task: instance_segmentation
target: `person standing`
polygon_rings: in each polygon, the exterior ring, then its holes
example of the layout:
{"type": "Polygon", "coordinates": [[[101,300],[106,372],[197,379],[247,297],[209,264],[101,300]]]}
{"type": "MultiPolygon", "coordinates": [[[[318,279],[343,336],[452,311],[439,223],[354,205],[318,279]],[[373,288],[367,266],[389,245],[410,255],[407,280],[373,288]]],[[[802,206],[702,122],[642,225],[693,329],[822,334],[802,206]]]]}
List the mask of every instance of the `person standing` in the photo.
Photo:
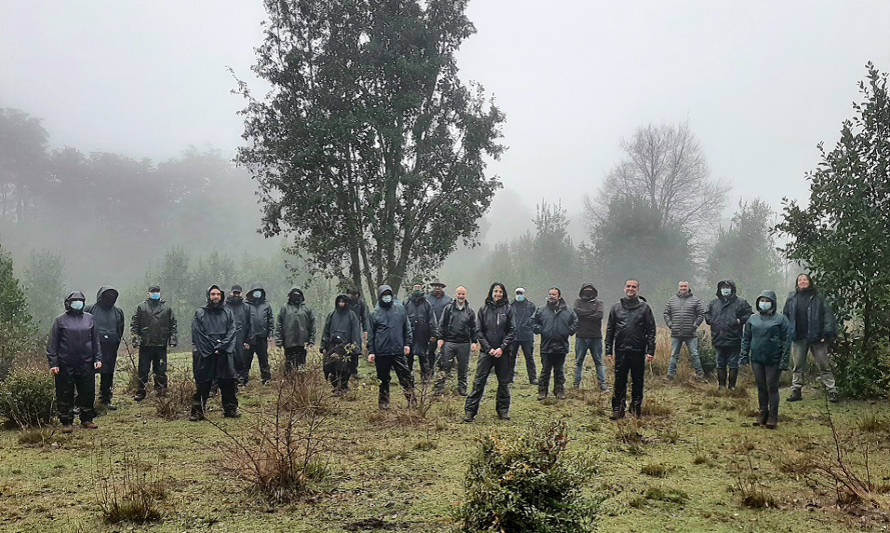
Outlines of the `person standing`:
{"type": "Polygon", "coordinates": [[[260,285],[255,283],[247,295],[247,304],[250,318],[249,323],[249,335],[243,345],[245,350],[243,364],[240,369],[239,380],[243,385],[247,385],[254,355],[256,355],[259,363],[262,384],[267,384],[271,379],[271,370],[268,355],[268,342],[274,331],[274,320],[271,305],[267,302],[265,289],[260,285]]]}
{"type": "Polygon", "coordinates": [[[249,346],[248,341],[251,337],[250,333],[251,319],[250,310],[247,304],[244,303],[241,286],[236,284],[231,287],[230,293],[225,302],[225,306],[232,314],[235,326],[235,340],[233,346],[233,359],[238,382],[242,385],[246,385],[246,380],[241,381],[245,368],[249,371],[249,365],[245,367],[245,345],[249,346]]]}
{"type": "Polygon", "coordinates": [[[427,301],[430,303],[433,315],[434,324],[433,333],[428,349],[427,358],[433,363],[431,371],[434,374],[438,365],[438,325],[445,308],[453,301],[451,297],[445,295],[444,290],[447,286],[440,281],[435,281],[430,284],[431,290],[427,297],[427,301]]]}
{"type": "Polygon", "coordinates": [[[234,317],[231,309],[224,304],[224,293],[218,285],[214,284],[207,289],[207,303],[196,311],[192,324],[193,359],[196,390],[193,397],[190,420],[197,421],[205,419],[206,407],[212,383],[218,383],[225,418],[236,418],[240,416],[237,410],[237,376],[234,363],[235,341],[237,334],[234,317]]]}
{"type": "Polygon", "coordinates": [[[617,420],[625,417],[628,373],[632,379],[631,413],[639,419],[642,415],[644,387],[645,362],[654,359],[656,331],[655,319],[651,309],[645,299],[639,295],[639,281],[630,278],[625,284],[625,297],[611,307],[608,318],[605,341],[605,351],[607,358],[612,359],[614,354],[615,372],[611,420],[617,420]]]}
{"type": "Polygon", "coordinates": [[[439,361],[439,376],[435,385],[435,390],[438,395],[442,393],[456,363],[458,378],[458,393],[462,396],[467,396],[469,363],[471,350],[477,349],[476,345],[478,333],[476,316],[467,300],[467,291],[465,287],[457,286],[455,293],[455,298],[443,311],[437,328],[438,334],[437,346],[440,352],[439,361]]]}
{"type": "Polygon", "coordinates": [[[302,290],[297,287],[293,287],[288,294],[288,303],[282,307],[278,315],[276,339],[277,345],[284,348],[285,356],[285,373],[289,374],[296,369],[301,369],[305,366],[307,358],[307,347],[311,348],[315,345],[316,331],[316,322],[314,313],[306,304],[302,290]]]}
{"type": "Polygon", "coordinates": [[[541,348],[542,370],[539,377],[538,394],[538,400],[547,399],[551,370],[554,380],[553,393],[559,399],[565,399],[565,358],[569,351],[569,337],[575,333],[577,326],[577,317],[574,312],[568,308],[559,288],[554,287],[548,290],[547,304],[536,311],[533,320],[534,332],[541,335],[541,348]]]}
{"type": "Polygon", "coordinates": [[[56,402],[63,433],[71,433],[73,429],[73,406],[76,388],[81,426],[86,429],[94,429],[98,427],[93,421],[95,414],[94,406],[95,396],[95,371],[102,369],[102,356],[100,340],[93,315],[84,312],[85,296],[81,291],[74,291],[67,296],[64,302],[65,312],[54,319],[47,345],[47,360],[55,382],[56,402]]]}
{"type": "Polygon", "coordinates": [[[535,342],[534,335],[533,318],[537,309],[534,303],[527,299],[525,288],[520,287],[515,290],[515,298],[511,305],[514,323],[514,338],[513,345],[510,350],[510,355],[512,367],[511,384],[516,374],[515,369],[516,362],[520,348],[524,356],[529,384],[538,385],[537,371],[534,356],[535,342]]]}
{"type": "Polygon", "coordinates": [[[573,307],[578,320],[575,343],[575,360],[574,388],[579,389],[583,378],[584,361],[589,350],[595,365],[598,383],[601,391],[609,390],[606,381],[606,369],[603,358],[602,321],[604,314],[604,306],[602,301],[597,298],[599,292],[592,284],[588,283],[582,286],[573,307]]]}
{"type": "Polygon", "coordinates": [[[415,355],[419,359],[421,380],[425,383],[429,381],[434,372],[435,351],[429,349],[435,335],[436,323],[432,307],[424,293],[422,283],[415,283],[412,288],[412,293],[405,304],[405,308],[412,328],[413,343],[411,352],[408,356],[408,365],[413,375],[413,366],[415,355]]]}
{"type": "Polygon", "coordinates": [[[137,402],[145,399],[150,369],[154,376],[154,387],[157,394],[162,395],[166,394],[167,384],[167,348],[177,346],[177,322],[172,308],[168,307],[165,300],[161,300],[161,289],[159,285],[153,285],[148,288],[147,299],[138,306],[134,315],[131,320],[131,330],[134,345],[138,346],[138,390],[134,398],[137,402]]]}
{"type": "Polygon", "coordinates": [[[665,324],[671,331],[671,343],[672,347],[667,379],[672,380],[676,377],[678,360],[683,344],[687,346],[692,364],[698,380],[704,380],[704,374],[699,353],[697,331],[705,317],[705,309],[700,299],[693,295],[688,282],[682,280],[678,285],[678,293],[669,299],[665,306],[664,315],[665,324]]]}
{"type": "MultiPolygon", "coordinates": [[[[367,342],[370,325],[370,312],[362,297],[361,293],[357,286],[351,286],[346,290],[350,300],[349,306],[350,310],[354,312],[359,319],[362,331],[363,341],[367,342]]],[[[361,354],[357,353],[352,355],[352,377],[359,379],[360,377],[358,370],[359,359],[361,354]]]]}
{"type": "Polygon", "coordinates": [[[818,379],[827,391],[829,400],[834,403],[839,400],[834,376],[831,370],[831,362],[828,353],[829,345],[838,333],[837,322],[834,313],[817,290],[808,274],[800,274],[797,278],[795,291],[790,293],[785,303],[783,314],[790,320],[793,339],[791,347],[792,381],[792,393],[788,400],[792,402],[801,400],[807,365],[807,357],[810,352],[820,372],[818,379]]]}
{"type": "Polygon", "coordinates": [[[744,360],[750,359],[758,391],[760,414],[754,426],[764,426],[769,429],[775,429],[777,425],[779,401],[779,378],[782,370],[787,370],[793,332],[793,326],[786,316],[777,312],[777,304],[775,291],[763,291],[756,301],[758,313],[754,314],[746,321],[743,332],[741,348],[741,355],[744,360]]]}
{"type": "Polygon", "coordinates": [[[478,312],[478,320],[479,330],[478,339],[481,346],[472,392],[467,398],[465,405],[465,415],[464,422],[473,422],[479,410],[479,406],[487,382],[492,369],[494,369],[498,382],[496,409],[499,419],[510,420],[509,412],[511,400],[510,387],[513,369],[510,365],[509,351],[513,341],[514,328],[512,313],[505,285],[496,281],[491,286],[484,305],[478,312]]]}
{"type": "Polygon", "coordinates": [[[115,306],[119,294],[117,290],[109,286],[103,286],[98,290],[96,303],[86,306],[85,312],[93,315],[99,337],[102,356],[102,366],[100,370],[99,402],[106,410],[117,410],[112,404],[114,374],[119,347],[124,334],[125,324],[125,319],[123,310],[115,306]]]}
{"type": "Polygon", "coordinates": [[[718,388],[726,386],[731,390],[736,388],[738,374],[741,343],[741,335],[744,325],[752,314],[752,308],[746,300],[738,296],[735,283],[731,280],[723,280],[717,284],[717,297],[710,302],[705,317],[706,322],[710,325],[711,341],[716,353],[718,388]]]}
{"type": "Polygon", "coordinates": [[[389,408],[391,371],[395,370],[397,377],[410,407],[416,404],[413,378],[407,363],[407,358],[413,341],[410,322],[403,306],[394,300],[394,294],[390,285],[381,285],[378,290],[378,303],[371,315],[368,339],[368,362],[376,366],[377,377],[379,381],[378,408],[383,411],[389,408]]]}
{"type": "Polygon", "coordinates": [[[353,355],[361,352],[362,334],[360,321],[356,314],[349,309],[349,297],[345,294],[339,294],[335,300],[335,308],[327,317],[324,324],[321,341],[322,351],[324,358],[324,371],[326,376],[332,383],[335,394],[344,394],[348,389],[348,383],[353,368],[352,361],[353,355]]]}

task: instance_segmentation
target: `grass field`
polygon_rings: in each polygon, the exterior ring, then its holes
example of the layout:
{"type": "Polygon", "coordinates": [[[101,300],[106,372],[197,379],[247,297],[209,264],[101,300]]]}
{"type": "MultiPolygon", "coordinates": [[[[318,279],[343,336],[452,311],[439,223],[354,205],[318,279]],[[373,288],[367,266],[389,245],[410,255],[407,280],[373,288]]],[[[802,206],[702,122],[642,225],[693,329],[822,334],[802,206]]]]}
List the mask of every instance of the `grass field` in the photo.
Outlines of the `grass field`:
{"type": "MultiPolygon", "coordinates": [[[[570,391],[568,400],[537,402],[536,388],[527,384],[523,363],[513,391],[512,421],[499,421],[494,411],[494,377],[490,381],[477,422],[463,425],[463,398],[451,394],[433,405],[424,421],[408,412],[397,385],[393,389],[393,410],[378,414],[373,368],[363,362],[357,390],[336,401],[337,409],[327,427],[339,445],[324,491],[296,504],[274,505],[244,490],[244,484],[222,470],[224,434],[210,423],[191,423],[186,416],[170,421],[159,418],[151,399],[138,405],[122,392],[128,380],[125,367],[118,371],[119,410],[97,418],[99,431],[76,430],[72,435],[53,434],[45,444],[22,444],[17,429],[0,432],[0,530],[21,532],[130,531],[175,532],[192,531],[249,532],[422,531],[428,533],[453,530],[451,510],[462,497],[462,483],[468,460],[478,447],[477,439],[493,431],[509,436],[531,427],[562,418],[570,427],[569,453],[595,455],[599,468],[586,490],[602,497],[598,530],[610,532],[701,531],[801,532],[888,531],[890,520],[873,505],[842,509],[835,506],[836,493],[781,465],[802,454],[825,451],[830,460],[836,444],[825,421],[824,395],[812,386],[805,389],[804,402],[789,404],[782,400],[779,430],[751,428],[756,392],[747,379],[743,379],[744,394],[719,394],[715,384],[691,382],[685,359],[679,381],[668,385],[661,376],[668,355],[660,350],[656,364],[647,371],[647,414],[639,424],[630,420],[617,424],[608,420],[609,395],[597,392],[589,366],[581,391],[570,391]],[[97,477],[134,455],[166,487],[160,504],[161,520],[147,525],[103,523],[97,477]],[[752,508],[744,505],[740,484],[772,501],[770,508],[752,508]]],[[[844,444],[850,460],[861,461],[860,451],[869,443],[869,471],[878,504],[886,511],[890,474],[888,405],[845,401],[831,408],[833,420],[845,440],[852,436],[852,444],[844,444]]],[[[251,411],[273,398],[274,387],[263,387],[255,380],[239,396],[245,417],[224,421],[217,399],[209,418],[237,436],[250,428],[251,411]]],[[[190,359],[186,353],[171,354],[171,365],[183,374],[190,359]]]]}

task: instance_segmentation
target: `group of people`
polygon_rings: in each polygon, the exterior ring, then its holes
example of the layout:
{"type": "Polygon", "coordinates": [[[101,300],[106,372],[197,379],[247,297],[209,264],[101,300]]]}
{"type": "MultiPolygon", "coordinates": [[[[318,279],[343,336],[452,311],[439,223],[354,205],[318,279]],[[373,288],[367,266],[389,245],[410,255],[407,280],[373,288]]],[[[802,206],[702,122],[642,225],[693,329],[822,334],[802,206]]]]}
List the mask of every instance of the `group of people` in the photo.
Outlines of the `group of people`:
{"type": "MultiPolygon", "coordinates": [[[[466,397],[464,422],[474,422],[491,372],[497,376],[496,413],[502,419],[510,419],[511,386],[516,375],[516,358],[522,350],[529,383],[538,387],[538,400],[545,400],[551,392],[558,400],[565,397],[565,360],[570,351],[570,338],[575,335],[574,388],[581,387],[587,354],[593,358],[598,388],[608,392],[605,359],[615,363],[611,419],[626,417],[628,379],[632,382],[629,410],[636,417],[642,416],[645,364],[655,357],[656,322],[651,307],[641,295],[639,280],[628,279],[623,296],[607,313],[593,284],[584,284],[570,309],[558,287],[549,288],[546,303],[538,308],[519,287],[510,302],[505,284],[493,282],[478,313],[469,305],[466,287],[457,287],[452,298],[445,295],[445,283],[434,282],[428,295],[422,282],[414,284],[404,304],[389,285],[379,287],[375,305],[370,311],[355,287],[336,297],[334,308],[326,317],[321,336],[322,369],[337,395],[348,390],[350,378],[357,375],[363,341],[379,382],[378,408],[389,408],[391,375],[394,370],[409,405],[415,404],[414,359],[419,361],[421,381],[441,395],[457,367],[457,393],[466,397]],[[468,381],[471,352],[480,352],[471,390],[468,381]],[[534,356],[535,336],[540,335],[540,374],[534,356]]],[[[663,318],[672,335],[668,379],[675,378],[682,345],[686,345],[698,379],[705,379],[698,351],[698,328],[707,321],[716,353],[718,387],[736,388],[740,365],[750,362],[757,385],[760,410],[757,426],[777,427],[779,374],[791,363],[793,375],[791,401],[800,401],[808,353],[812,354],[831,402],[838,399],[827,350],[838,329],[834,315],[805,273],[800,275],[780,314],[773,290],[759,294],[753,311],[730,279],[718,283],[716,297],[706,307],[685,281],[679,283],[677,294],[666,303],[663,318]]],[[[253,286],[244,298],[241,285],[232,286],[228,295],[215,283],[206,290],[206,304],[196,311],[192,322],[193,372],[196,385],[190,420],[203,420],[209,395],[218,387],[225,417],[238,417],[237,386],[247,384],[254,356],[258,357],[262,384],[271,380],[268,352],[269,339],[284,349],[286,374],[302,367],[316,342],[316,319],[300,288],[293,287],[276,319],[262,286],[253,286]]],[[[113,287],[100,287],[95,303],[87,306],[83,292],[72,292],[65,298],[65,312],[54,320],[47,348],[48,363],[55,378],[58,410],[64,433],[72,431],[75,396],[82,427],[94,429],[95,372],[100,374],[99,403],[112,410],[114,367],[124,331],[124,313],[116,304],[118,293],[113,287]]],[[[152,285],[130,321],[133,344],[138,346],[138,390],[134,399],[144,401],[151,370],[157,395],[166,394],[167,349],[178,345],[177,322],[172,310],[161,297],[160,286],[152,285]]]]}

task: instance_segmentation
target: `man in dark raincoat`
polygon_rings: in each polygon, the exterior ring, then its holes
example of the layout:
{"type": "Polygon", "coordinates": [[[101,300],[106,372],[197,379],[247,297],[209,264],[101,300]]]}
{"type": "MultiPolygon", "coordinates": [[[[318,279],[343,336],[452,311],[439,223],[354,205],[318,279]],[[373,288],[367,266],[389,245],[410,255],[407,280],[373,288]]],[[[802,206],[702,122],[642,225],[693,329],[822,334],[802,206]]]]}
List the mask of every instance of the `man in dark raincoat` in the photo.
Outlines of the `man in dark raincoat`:
{"type": "Polygon", "coordinates": [[[348,391],[348,382],[353,368],[352,361],[353,355],[361,352],[362,335],[360,321],[356,314],[349,309],[349,297],[345,294],[341,294],[336,297],[334,310],[327,316],[322,333],[322,350],[324,357],[324,371],[326,376],[331,382],[337,395],[348,391]]]}
{"type": "Polygon", "coordinates": [[[134,399],[141,402],[146,396],[146,388],[150,369],[154,375],[154,386],[157,393],[161,395],[165,394],[167,386],[167,348],[177,346],[177,323],[173,311],[161,297],[161,288],[157,284],[149,287],[146,300],[140,304],[131,320],[131,332],[133,336],[133,344],[139,347],[138,366],[138,385],[139,389],[134,399]]]}
{"type": "Polygon", "coordinates": [[[93,315],[99,337],[102,354],[102,367],[100,371],[100,387],[99,396],[100,402],[106,409],[117,410],[111,404],[113,393],[113,381],[118,351],[123,336],[125,325],[124,311],[115,305],[119,294],[117,290],[109,286],[103,286],[98,290],[96,303],[87,306],[84,311],[93,315]]]}
{"type": "Polygon", "coordinates": [[[268,383],[271,379],[271,370],[268,357],[268,341],[274,331],[274,321],[272,308],[267,301],[265,289],[260,285],[254,284],[247,296],[247,303],[250,317],[249,334],[243,345],[245,350],[243,362],[240,366],[239,375],[240,382],[245,386],[248,381],[254,354],[256,354],[259,362],[262,384],[268,383]]]}
{"type": "Polygon", "coordinates": [[[213,284],[207,291],[207,304],[196,311],[192,324],[193,366],[196,389],[193,399],[190,420],[194,421],[203,420],[206,409],[206,405],[212,383],[216,381],[219,385],[225,417],[238,417],[236,391],[236,376],[234,364],[234,346],[236,331],[233,314],[223,303],[224,294],[218,285],[213,284]]]}

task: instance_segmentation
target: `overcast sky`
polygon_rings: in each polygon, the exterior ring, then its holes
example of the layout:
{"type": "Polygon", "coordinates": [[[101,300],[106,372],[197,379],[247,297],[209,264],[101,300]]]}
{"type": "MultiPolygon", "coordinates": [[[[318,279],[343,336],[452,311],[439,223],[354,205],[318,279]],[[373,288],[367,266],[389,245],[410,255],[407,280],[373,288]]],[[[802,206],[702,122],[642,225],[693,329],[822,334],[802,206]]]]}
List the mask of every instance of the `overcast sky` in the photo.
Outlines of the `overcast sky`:
{"type": "MultiPolygon", "coordinates": [[[[491,167],[530,209],[541,199],[560,200],[573,212],[580,208],[582,193],[594,193],[606,173],[621,157],[619,142],[641,124],[686,121],[702,143],[714,176],[732,184],[731,205],[758,195],[777,206],[782,196],[804,196],[807,189],[802,175],[818,162],[817,141],[835,142],[841,121],[848,116],[868,59],[884,71],[890,70],[890,1],[769,1],[621,2],[513,0],[471,0],[468,14],[479,32],[468,40],[459,54],[462,79],[482,82],[507,114],[504,141],[510,149],[491,167]]],[[[240,141],[241,121],[235,114],[244,103],[229,91],[235,86],[227,67],[248,80],[264,12],[259,0],[82,1],[0,0],[0,107],[17,107],[43,119],[54,146],[71,145],[86,151],[103,150],[161,159],[176,155],[189,145],[218,148],[228,155],[240,141]]]]}

